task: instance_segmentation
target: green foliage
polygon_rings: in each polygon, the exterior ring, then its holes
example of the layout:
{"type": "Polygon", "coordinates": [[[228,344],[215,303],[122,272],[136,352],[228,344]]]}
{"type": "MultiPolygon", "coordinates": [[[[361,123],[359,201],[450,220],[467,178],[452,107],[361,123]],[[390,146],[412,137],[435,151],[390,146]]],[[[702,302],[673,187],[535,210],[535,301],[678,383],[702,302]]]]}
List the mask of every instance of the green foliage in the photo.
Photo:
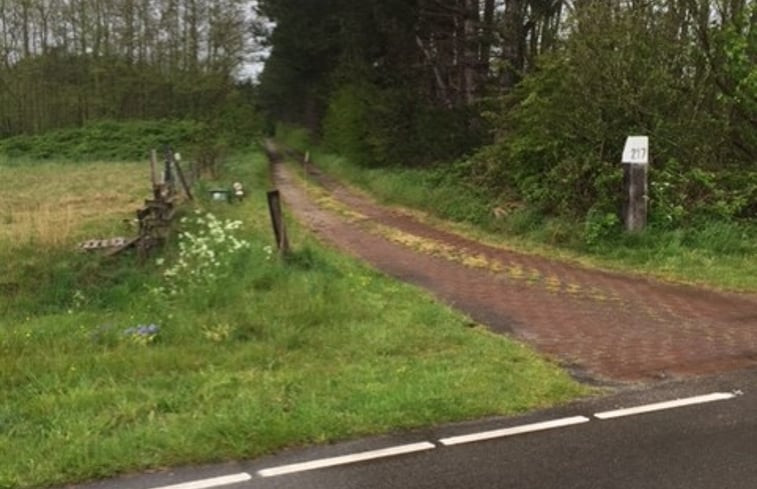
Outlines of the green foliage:
{"type": "Polygon", "coordinates": [[[370,131],[372,122],[371,103],[377,96],[377,90],[369,85],[359,86],[353,84],[341,88],[332,96],[324,122],[324,143],[332,150],[338,152],[356,163],[366,166],[370,166],[372,162],[373,144],[371,140],[372,136],[370,131]]]}
{"type": "Polygon", "coordinates": [[[327,147],[365,166],[403,165],[408,166],[452,161],[477,145],[481,140],[484,130],[482,126],[476,127],[471,123],[474,108],[440,108],[420,99],[407,89],[382,89],[370,83],[357,84],[351,83],[337,89],[329,100],[328,110],[324,122],[324,141],[327,147]]]}
{"type": "Polygon", "coordinates": [[[715,33],[715,47],[713,55],[716,63],[718,83],[722,91],[718,96],[729,112],[729,122],[730,136],[739,152],[752,160],[757,152],[757,131],[755,131],[755,120],[757,120],[757,2],[749,2],[747,7],[739,12],[733,22],[715,33]]]}
{"type": "Polygon", "coordinates": [[[757,172],[734,169],[722,171],[714,171],[697,168],[684,169],[682,165],[675,160],[671,160],[661,168],[651,168],[650,177],[650,221],[653,225],[668,229],[689,226],[701,221],[715,220],[728,221],[738,218],[754,217],[757,203],[757,172]]]}
{"type": "Polygon", "coordinates": [[[150,121],[114,122],[107,121],[89,124],[81,128],[62,129],[34,136],[17,136],[0,140],[0,153],[12,158],[83,160],[131,160],[148,158],[150,149],[159,149],[164,145],[171,145],[177,148],[194,147],[208,127],[202,123],[188,120],[181,121],[150,121]]]}
{"type": "Polygon", "coordinates": [[[114,161],[145,160],[153,148],[159,151],[167,145],[179,150],[197,162],[201,171],[215,174],[223,158],[233,149],[251,146],[260,135],[262,123],[249,101],[241,99],[242,95],[237,93],[229,98],[217,111],[217,115],[209,114],[206,122],[191,120],[158,120],[119,122],[111,121],[93,122],[79,128],[61,129],[31,136],[23,135],[0,139],[0,155],[10,159],[91,161],[96,160],[114,161]]]}
{"type": "MultiPolygon", "coordinates": [[[[358,2],[324,2],[281,0],[263,0],[260,7],[277,24],[270,37],[273,48],[260,81],[261,102],[277,120],[306,127],[315,135],[323,135],[328,146],[365,166],[394,165],[414,166],[453,160],[475,147],[487,133],[479,117],[477,103],[482,94],[483,80],[468,92],[461,85],[462,72],[469,64],[461,60],[460,47],[464,41],[440,42],[423,57],[419,36],[434,37],[427,29],[450,29],[460,13],[441,6],[433,7],[400,0],[365,0],[358,2]],[[444,65],[434,83],[435,62],[444,65]]],[[[485,78],[485,63],[471,60],[476,66],[476,77],[485,78]]],[[[460,34],[447,31],[449,39],[460,34]]],[[[472,45],[481,39],[470,39],[472,45]]]]}
{"type": "Polygon", "coordinates": [[[621,224],[619,219],[617,213],[607,212],[603,212],[592,210],[587,216],[585,222],[584,240],[587,246],[594,246],[603,241],[618,234],[621,224]]]}
{"type": "Polygon", "coordinates": [[[279,124],[276,126],[275,133],[277,139],[281,140],[288,146],[297,150],[304,152],[309,150],[312,144],[312,134],[306,129],[300,127],[283,124],[279,124]]]}
{"type": "Polygon", "coordinates": [[[236,89],[226,94],[223,103],[219,104],[210,111],[199,115],[201,121],[206,121],[210,129],[206,135],[206,139],[210,139],[234,149],[250,147],[260,136],[264,128],[264,122],[260,113],[254,105],[256,98],[254,87],[248,84],[239,84],[236,89]]]}
{"type": "MultiPolygon", "coordinates": [[[[640,5],[621,9],[602,3],[583,6],[574,13],[571,33],[560,50],[541,57],[538,70],[530,74],[491,117],[500,135],[499,142],[476,155],[474,173],[487,184],[512,189],[523,201],[547,213],[581,220],[591,213],[589,227],[594,228],[596,217],[619,211],[622,201],[620,156],[626,135],[649,134],[651,143],[652,221],[669,226],[688,223],[699,215],[723,218],[747,217],[754,209],[757,196],[754,192],[754,152],[746,143],[754,135],[753,116],[739,116],[733,105],[739,103],[741,112],[750,110],[745,98],[749,93],[748,81],[754,67],[751,41],[725,28],[723,35],[730,54],[724,58],[722,70],[713,75],[706,62],[711,56],[692,38],[678,38],[671,34],[670,17],[640,5]],[[739,102],[729,101],[720,85],[733,86],[739,102]],[[728,83],[715,81],[720,77],[734,79],[728,83]]],[[[667,8],[662,1],[656,3],[661,12],[667,8]]]]}
{"type": "Polygon", "coordinates": [[[181,10],[175,0],[147,0],[141,3],[132,1],[108,4],[93,2],[40,2],[32,4],[26,1],[3,4],[0,22],[0,137],[38,133],[68,127],[80,127],[92,121],[108,120],[173,119],[200,119],[223,103],[224,98],[236,89],[235,76],[250,50],[252,20],[248,14],[252,1],[245,0],[194,1],[181,10]]]}
{"type": "Polygon", "coordinates": [[[386,82],[382,87],[408,88],[408,76],[417,77],[417,73],[399,72],[396,66],[407,60],[402,52],[415,44],[413,39],[417,6],[402,0],[364,0],[359,2],[345,1],[332,2],[292,0],[262,0],[259,5],[263,13],[277,25],[269,36],[272,49],[260,79],[261,103],[276,120],[306,127],[317,134],[334,92],[345,86],[367,80],[374,80],[374,75],[386,82]],[[358,77],[344,66],[360,66],[358,77]]]}

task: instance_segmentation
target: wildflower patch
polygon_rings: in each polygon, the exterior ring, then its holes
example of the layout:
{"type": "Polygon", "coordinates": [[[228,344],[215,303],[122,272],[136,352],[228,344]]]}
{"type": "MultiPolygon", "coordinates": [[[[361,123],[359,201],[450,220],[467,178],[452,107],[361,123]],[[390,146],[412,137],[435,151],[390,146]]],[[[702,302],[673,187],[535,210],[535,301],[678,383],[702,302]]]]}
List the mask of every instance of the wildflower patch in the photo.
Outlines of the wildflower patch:
{"type": "MultiPolygon", "coordinates": [[[[184,289],[206,286],[225,278],[231,273],[235,259],[252,245],[237,235],[243,224],[240,220],[220,219],[210,212],[204,213],[200,210],[196,210],[193,216],[182,218],[180,222],[185,229],[179,233],[178,258],[162,272],[166,280],[166,286],[158,290],[172,296],[178,295],[184,289]]],[[[155,263],[159,266],[165,265],[165,260],[160,259],[155,263]]]]}

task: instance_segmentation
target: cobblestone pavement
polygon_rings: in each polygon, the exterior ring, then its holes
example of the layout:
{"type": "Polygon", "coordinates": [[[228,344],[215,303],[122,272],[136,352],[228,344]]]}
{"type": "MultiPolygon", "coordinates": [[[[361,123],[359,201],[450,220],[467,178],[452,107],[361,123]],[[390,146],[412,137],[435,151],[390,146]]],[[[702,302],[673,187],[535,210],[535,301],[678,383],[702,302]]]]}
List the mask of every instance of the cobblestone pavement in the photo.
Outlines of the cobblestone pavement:
{"type": "Polygon", "coordinates": [[[586,268],[486,245],[421,222],[409,214],[378,205],[368,197],[350,190],[312,169],[306,182],[284,165],[274,164],[274,179],[286,204],[296,218],[327,242],[365,260],[389,275],[425,288],[442,300],[495,331],[512,335],[551,357],[582,379],[601,382],[640,381],[712,373],[757,365],[757,295],[719,292],[586,268]]]}

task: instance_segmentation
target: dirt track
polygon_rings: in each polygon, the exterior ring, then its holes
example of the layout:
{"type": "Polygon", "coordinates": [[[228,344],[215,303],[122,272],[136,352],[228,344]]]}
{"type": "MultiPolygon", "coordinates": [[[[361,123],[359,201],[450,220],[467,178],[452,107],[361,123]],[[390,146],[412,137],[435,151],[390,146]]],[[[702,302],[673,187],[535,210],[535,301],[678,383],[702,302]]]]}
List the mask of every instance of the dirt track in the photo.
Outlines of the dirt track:
{"type": "Polygon", "coordinates": [[[286,165],[274,164],[273,177],[288,207],[298,220],[327,242],[365,260],[390,275],[425,288],[447,303],[495,331],[512,335],[554,358],[580,378],[604,381],[636,381],[712,373],[727,370],[757,366],[757,295],[722,293],[589,269],[490,246],[429,226],[402,212],[385,208],[311,169],[306,186],[286,165]]]}

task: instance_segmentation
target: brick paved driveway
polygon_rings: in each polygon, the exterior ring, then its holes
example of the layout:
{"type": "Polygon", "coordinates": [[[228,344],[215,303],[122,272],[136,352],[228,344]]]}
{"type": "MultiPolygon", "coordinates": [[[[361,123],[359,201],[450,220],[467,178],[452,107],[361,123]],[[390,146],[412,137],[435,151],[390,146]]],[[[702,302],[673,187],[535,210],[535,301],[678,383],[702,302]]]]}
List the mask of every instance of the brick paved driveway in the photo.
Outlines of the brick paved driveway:
{"type": "Polygon", "coordinates": [[[325,241],[367,261],[388,274],[427,289],[442,300],[495,331],[510,334],[552,357],[580,377],[604,381],[635,381],[711,373],[757,365],[757,295],[718,292],[595,270],[490,246],[427,225],[407,214],[377,205],[370,198],[351,191],[314,171],[306,184],[284,165],[275,164],[274,179],[289,209],[297,218],[325,241]]]}

